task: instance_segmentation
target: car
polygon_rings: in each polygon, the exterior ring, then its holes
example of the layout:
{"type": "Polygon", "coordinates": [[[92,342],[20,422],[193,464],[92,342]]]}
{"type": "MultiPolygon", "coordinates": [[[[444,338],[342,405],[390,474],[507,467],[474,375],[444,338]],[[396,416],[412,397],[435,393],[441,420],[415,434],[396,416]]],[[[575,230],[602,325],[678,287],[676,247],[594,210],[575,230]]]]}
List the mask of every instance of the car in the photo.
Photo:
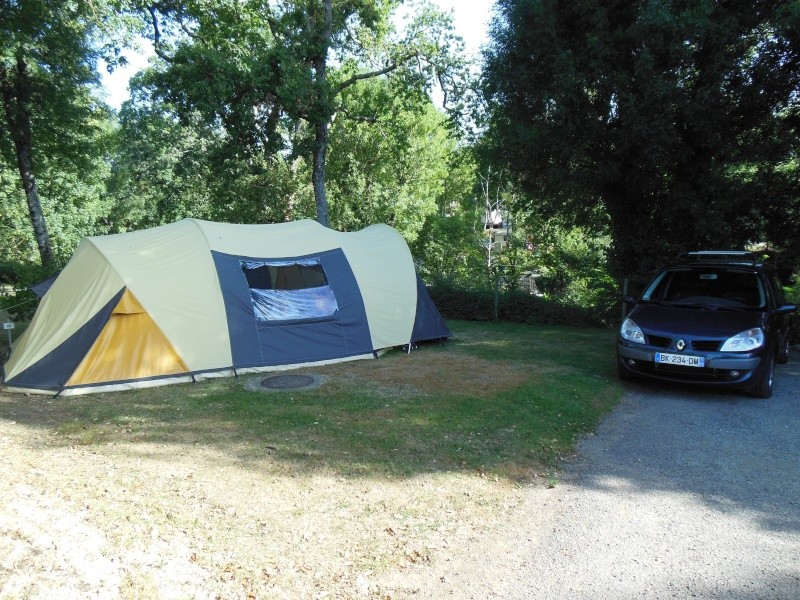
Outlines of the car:
{"type": "Polygon", "coordinates": [[[768,398],[772,396],[775,363],[787,363],[789,354],[789,318],[798,307],[786,302],[782,287],[774,270],[752,253],[735,251],[703,251],[682,253],[677,261],[662,268],[644,289],[640,297],[624,296],[623,301],[631,308],[620,327],[617,346],[617,360],[620,377],[624,379],[645,379],[665,382],[686,383],[749,391],[757,398],[768,398]]]}

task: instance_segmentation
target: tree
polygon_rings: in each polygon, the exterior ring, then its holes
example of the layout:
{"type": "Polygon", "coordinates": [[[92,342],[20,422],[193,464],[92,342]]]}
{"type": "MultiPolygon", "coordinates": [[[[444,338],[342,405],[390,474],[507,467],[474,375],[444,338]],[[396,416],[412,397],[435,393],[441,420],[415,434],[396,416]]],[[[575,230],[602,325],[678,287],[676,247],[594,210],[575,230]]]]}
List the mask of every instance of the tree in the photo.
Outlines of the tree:
{"type": "Polygon", "coordinates": [[[119,114],[119,125],[109,190],[116,202],[108,223],[115,230],[128,230],[164,224],[186,217],[245,223],[276,222],[314,216],[313,195],[310,191],[310,169],[302,157],[292,157],[281,153],[249,155],[233,151],[224,131],[218,126],[210,125],[196,112],[176,120],[174,106],[152,97],[151,90],[141,85],[142,77],[131,79],[132,99],[124,104],[119,114]]]}
{"type": "Polygon", "coordinates": [[[437,203],[449,178],[450,164],[457,149],[455,140],[451,135],[446,118],[428,100],[415,104],[405,103],[386,80],[376,78],[349,89],[342,96],[338,115],[331,128],[330,139],[331,156],[328,166],[331,207],[331,220],[337,228],[355,230],[377,222],[393,225],[409,243],[416,239],[426,218],[437,211],[437,203]]]}
{"type": "Polygon", "coordinates": [[[131,84],[134,89],[133,98],[125,103],[119,113],[115,150],[111,161],[113,172],[109,182],[109,193],[115,200],[115,205],[108,218],[108,225],[114,231],[125,231],[162,225],[186,217],[208,218],[212,211],[209,201],[213,167],[211,157],[214,147],[219,141],[215,133],[196,121],[177,122],[168,106],[151,102],[136,87],[135,77],[131,84]]]}
{"type": "MultiPolygon", "coordinates": [[[[110,190],[118,204],[109,222],[115,230],[153,226],[188,216],[240,222],[269,222],[314,217],[310,157],[281,153],[233,153],[222,128],[208,125],[196,112],[175,120],[173,107],[150,96],[149,90],[140,86],[139,76],[132,81],[133,97],[120,111],[118,148],[110,190]]],[[[457,145],[446,117],[425,97],[413,102],[396,92],[391,81],[375,77],[343,92],[340,108],[330,130],[331,159],[327,165],[331,223],[338,229],[357,229],[378,221],[393,225],[409,242],[415,239],[426,217],[437,210],[442,191],[453,184],[450,172],[457,145]]]]}
{"type": "Polygon", "coordinates": [[[90,86],[97,83],[96,61],[102,55],[114,63],[113,55],[99,37],[100,23],[115,21],[112,9],[102,0],[79,0],[61,3],[44,0],[19,0],[0,3],[0,92],[3,108],[3,127],[14,150],[3,152],[13,154],[27,203],[28,212],[42,264],[47,268],[54,262],[53,250],[43,209],[37,173],[37,156],[59,157],[76,165],[95,154],[85,144],[93,136],[85,134],[102,122],[102,108],[90,96],[90,86]]]}
{"type": "Polygon", "coordinates": [[[765,237],[777,206],[795,213],[800,209],[787,166],[798,153],[797,118],[800,99],[800,12],[791,0],[714,2],[660,1],[630,3],[617,0],[499,0],[500,16],[494,23],[486,71],[486,101],[492,108],[488,156],[511,167],[531,203],[548,215],[568,215],[573,223],[588,225],[599,206],[609,214],[613,241],[612,262],[616,276],[642,273],[682,250],[703,247],[736,246],[765,237]]]}
{"type": "Polygon", "coordinates": [[[14,263],[15,267],[41,275],[49,273],[69,257],[83,236],[107,233],[106,218],[113,204],[107,192],[106,184],[111,172],[108,157],[112,149],[113,128],[108,116],[101,113],[82,130],[72,133],[86,149],[85,154],[75,158],[60,152],[46,152],[40,143],[33,151],[37,177],[37,186],[40,191],[42,213],[46,216],[53,263],[40,269],[28,268],[29,263],[42,263],[25,200],[25,195],[14,155],[13,144],[7,143],[7,151],[0,156],[0,240],[0,262],[14,263]]]}
{"type": "Polygon", "coordinates": [[[159,96],[174,104],[181,115],[196,111],[210,124],[221,126],[227,134],[231,153],[253,155],[283,152],[310,156],[317,219],[326,226],[329,221],[325,174],[329,140],[329,127],[340,106],[342,94],[363,80],[391,75],[403,79],[405,93],[419,96],[435,76],[444,81],[447,70],[459,65],[453,53],[460,46],[450,32],[449,18],[428,6],[419,11],[403,39],[393,38],[390,16],[399,4],[398,0],[314,0],[270,2],[265,0],[243,3],[232,0],[194,1],[188,0],[149,7],[155,51],[165,63],[148,78],[159,96]]]}
{"type": "Polygon", "coordinates": [[[443,286],[461,287],[467,289],[489,289],[490,285],[483,248],[481,244],[484,238],[481,232],[475,232],[475,221],[480,218],[480,211],[475,203],[472,210],[458,211],[450,215],[433,214],[428,217],[417,239],[411,246],[419,274],[425,282],[443,286]]]}

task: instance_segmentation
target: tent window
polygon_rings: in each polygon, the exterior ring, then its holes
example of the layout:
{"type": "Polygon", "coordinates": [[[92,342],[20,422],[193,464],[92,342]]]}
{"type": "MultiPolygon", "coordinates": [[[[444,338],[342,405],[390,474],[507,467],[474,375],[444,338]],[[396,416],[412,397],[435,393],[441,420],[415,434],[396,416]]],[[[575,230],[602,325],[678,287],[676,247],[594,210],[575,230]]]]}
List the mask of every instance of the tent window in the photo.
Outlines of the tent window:
{"type": "Polygon", "coordinates": [[[315,259],[280,262],[259,262],[249,261],[241,263],[250,290],[253,307],[257,321],[299,321],[324,319],[334,317],[338,311],[336,300],[321,264],[315,259]]]}

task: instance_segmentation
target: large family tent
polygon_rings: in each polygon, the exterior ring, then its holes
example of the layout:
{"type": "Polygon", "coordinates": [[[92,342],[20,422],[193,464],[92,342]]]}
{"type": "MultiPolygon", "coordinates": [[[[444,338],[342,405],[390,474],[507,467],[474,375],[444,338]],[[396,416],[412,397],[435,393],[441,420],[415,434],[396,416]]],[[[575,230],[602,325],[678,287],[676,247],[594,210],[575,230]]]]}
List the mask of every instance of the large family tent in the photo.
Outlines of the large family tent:
{"type": "Polygon", "coordinates": [[[86,238],[44,296],[28,329],[15,343],[3,374],[4,390],[69,394],[132,388],[209,377],[373,357],[384,349],[452,336],[417,275],[406,242],[392,227],[375,224],[355,233],[336,232],[310,220],[268,225],[237,225],[186,219],[173,224],[130,233],[86,238]]]}

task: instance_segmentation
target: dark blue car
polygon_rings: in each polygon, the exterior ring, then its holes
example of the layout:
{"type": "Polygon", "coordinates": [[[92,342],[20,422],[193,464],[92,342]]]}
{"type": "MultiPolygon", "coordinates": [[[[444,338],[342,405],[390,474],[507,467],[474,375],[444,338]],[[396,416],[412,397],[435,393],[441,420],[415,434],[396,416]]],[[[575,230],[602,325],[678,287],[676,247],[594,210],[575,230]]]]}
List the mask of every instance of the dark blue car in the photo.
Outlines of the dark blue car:
{"type": "Polygon", "coordinates": [[[677,262],[662,269],[647,286],[639,298],[625,297],[625,302],[633,307],[621,325],[617,348],[619,374],[623,379],[644,378],[663,381],[710,385],[750,391],[756,397],[767,398],[772,395],[775,363],[787,363],[789,350],[789,319],[796,306],[786,303],[782,287],[773,270],[749,252],[695,252],[683,254],[677,262]]]}

